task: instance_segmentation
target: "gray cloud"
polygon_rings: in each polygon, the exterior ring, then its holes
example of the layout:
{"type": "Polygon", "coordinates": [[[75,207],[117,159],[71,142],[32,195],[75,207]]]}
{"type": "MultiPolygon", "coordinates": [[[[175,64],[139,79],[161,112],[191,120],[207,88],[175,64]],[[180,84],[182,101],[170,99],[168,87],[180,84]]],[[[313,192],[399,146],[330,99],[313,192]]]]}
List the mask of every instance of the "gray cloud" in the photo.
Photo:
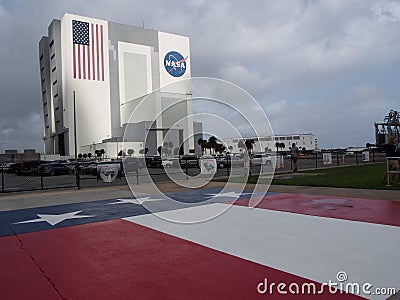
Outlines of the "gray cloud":
{"type": "Polygon", "coordinates": [[[38,58],[38,43],[41,37],[47,34],[47,28],[53,18],[60,19],[65,12],[74,13],[131,25],[142,26],[144,21],[145,27],[189,36],[191,41],[192,76],[211,76],[231,81],[251,93],[266,111],[276,133],[312,132],[317,134],[321,146],[333,146],[360,145],[374,141],[373,122],[381,120],[390,109],[399,109],[400,32],[398,28],[400,20],[400,3],[396,1],[339,1],[335,0],[313,1],[214,1],[205,0],[168,2],[162,1],[95,0],[91,1],[15,0],[4,1],[0,2],[0,63],[2,71],[0,77],[1,102],[0,119],[0,142],[6,141],[9,147],[42,149],[42,113],[38,58]]]}

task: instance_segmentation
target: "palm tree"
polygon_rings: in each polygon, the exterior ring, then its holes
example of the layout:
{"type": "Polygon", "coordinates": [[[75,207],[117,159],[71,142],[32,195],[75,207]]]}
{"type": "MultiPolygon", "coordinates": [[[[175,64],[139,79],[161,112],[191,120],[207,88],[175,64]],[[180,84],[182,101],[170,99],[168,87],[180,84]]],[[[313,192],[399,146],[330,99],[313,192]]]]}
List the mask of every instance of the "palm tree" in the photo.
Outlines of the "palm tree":
{"type": "Polygon", "coordinates": [[[242,153],[243,149],[244,148],[246,147],[244,141],[243,140],[239,140],[238,145],[238,147],[242,153]]]}
{"type": "Polygon", "coordinates": [[[99,153],[100,151],[100,156],[103,156],[104,159],[105,151],[104,149],[100,149],[99,153]]]}
{"type": "Polygon", "coordinates": [[[253,144],[255,143],[254,139],[246,139],[245,141],[245,145],[248,150],[249,153],[251,153],[253,148],[253,144]]]}
{"type": "Polygon", "coordinates": [[[87,155],[87,156],[89,159],[90,160],[92,156],[92,153],[89,152],[87,155]]]}
{"type": "Polygon", "coordinates": [[[130,157],[131,156],[134,154],[134,150],[132,149],[128,149],[128,151],[127,151],[130,157]]]}
{"type": "Polygon", "coordinates": [[[214,149],[214,153],[215,153],[215,149],[217,144],[217,138],[213,136],[211,136],[208,140],[208,148],[210,149],[210,153],[211,153],[211,149],[214,149]]]}
{"type": "Polygon", "coordinates": [[[204,151],[207,147],[206,148],[207,144],[207,141],[201,138],[199,138],[197,142],[201,149],[202,155],[204,155],[204,151]]]}
{"type": "Polygon", "coordinates": [[[98,160],[100,159],[101,155],[102,155],[100,150],[95,150],[95,154],[98,160]]]}
{"type": "Polygon", "coordinates": [[[215,145],[215,151],[221,153],[224,151],[225,151],[226,147],[222,144],[218,143],[215,145]]]}
{"type": "Polygon", "coordinates": [[[277,152],[279,151],[278,148],[280,148],[280,144],[281,143],[277,142],[276,141],[275,146],[277,149],[276,153],[277,152]]]}
{"type": "Polygon", "coordinates": [[[139,152],[140,154],[144,154],[146,156],[149,151],[149,150],[146,146],[146,148],[140,150],[139,152]]]}
{"type": "Polygon", "coordinates": [[[282,142],[281,144],[280,142],[280,146],[282,152],[285,147],[285,143],[282,142]]]}

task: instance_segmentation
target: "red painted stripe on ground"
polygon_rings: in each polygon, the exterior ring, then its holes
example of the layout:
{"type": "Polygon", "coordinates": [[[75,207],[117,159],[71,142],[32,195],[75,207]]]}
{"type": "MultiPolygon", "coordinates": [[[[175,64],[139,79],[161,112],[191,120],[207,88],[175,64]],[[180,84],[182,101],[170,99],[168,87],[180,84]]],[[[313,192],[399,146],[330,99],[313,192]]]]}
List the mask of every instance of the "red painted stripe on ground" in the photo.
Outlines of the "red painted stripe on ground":
{"type": "MultiPolygon", "coordinates": [[[[123,220],[113,220],[111,221],[94,223],[20,235],[25,248],[30,252],[47,277],[51,278],[63,298],[74,299],[224,299],[283,298],[276,292],[272,295],[258,295],[256,285],[267,277],[269,282],[302,283],[311,281],[239,258],[123,220]]],[[[13,282],[13,278],[18,278],[19,273],[23,273],[21,269],[0,285],[7,284],[16,289],[24,290],[26,293],[35,288],[35,280],[26,280],[23,285],[20,281],[13,282]]],[[[353,295],[335,295],[325,294],[316,297],[327,299],[360,299],[353,295]]],[[[14,244],[9,250],[8,260],[13,261],[19,258],[17,254],[19,246],[14,244]]],[[[311,295],[295,295],[293,299],[311,299],[311,295]]],[[[9,290],[1,295],[7,299],[12,295],[9,290]]],[[[33,277],[40,276],[32,272],[25,275],[33,277]]]]}
{"type": "MultiPolygon", "coordinates": [[[[300,194],[282,193],[264,197],[256,207],[259,208],[310,215],[356,221],[396,226],[400,226],[400,201],[360,199],[358,198],[346,198],[330,196],[324,196],[300,194]]],[[[248,206],[249,199],[237,201],[234,205],[248,206]]]]}
{"type": "Polygon", "coordinates": [[[1,299],[59,299],[61,298],[57,293],[48,278],[46,278],[32,259],[28,251],[23,246],[15,236],[0,237],[0,295],[1,299]]]}

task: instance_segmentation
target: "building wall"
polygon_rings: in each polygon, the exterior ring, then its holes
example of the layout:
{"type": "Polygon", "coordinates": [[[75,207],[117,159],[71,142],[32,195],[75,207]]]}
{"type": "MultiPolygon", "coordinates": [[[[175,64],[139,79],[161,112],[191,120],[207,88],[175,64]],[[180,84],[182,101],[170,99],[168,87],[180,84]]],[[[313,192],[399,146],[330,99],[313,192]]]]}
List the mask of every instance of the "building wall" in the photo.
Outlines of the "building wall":
{"type": "Polygon", "coordinates": [[[143,156],[139,152],[143,147],[143,142],[108,142],[106,143],[100,143],[88,145],[81,146],[79,153],[83,154],[84,153],[89,154],[87,153],[92,153],[92,158],[95,158],[95,150],[105,149],[105,158],[115,158],[117,152],[118,154],[121,150],[125,152],[126,156],[128,156],[128,149],[134,150],[133,157],[139,157],[143,156]]]}
{"type": "Polygon", "coordinates": [[[42,83],[45,132],[45,154],[73,155],[75,151],[74,124],[74,91],[76,108],[76,128],[78,152],[81,146],[102,143],[106,138],[122,137],[124,125],[129,122],[134,123],[156,120],[156,144],[162,144],[164,129],[171,124],[179,123],[185,137],[190,137],[185,144],[185,152],[194,149],[191,96],[191,81],[180,82],[184,79],[191,79],[189,41],[187,37],[171,34],[69,14],[65,14],[61,20],[55,20],[50,24],[47,37],[43,37],[39,45],[41,61],[41,76],[46,79],[42,83]],[[184,56],[184,72],[182,76],[172,76],[165,68],[165,56],[173,50],[184,56]],[[79,46],[74,41],[73,21],[88,22],[88,46],[79,46]],[[179,106],[179,115],[169,114],[164,117],[160,117],[163,109],[177,99],[184,97],[185,103],[179,106]],[[143,100],[141,111],[132,119],[131,114],[143,100]],[[146,98],[149,94],[159,89],[158,93],[146,98]],[[93,39],[99,37],[98,47],[93,39]],[[165,86],[175,82],[174,86],[165,86]],[[93,57],[100,57],[94,62],[93,57]],[[170,93],[175,94],[171,98],[170,93]]]}
{"type": "MultiPolygon", "coordinates": [[[[265,152],[266,148],[272,152],[276,151],[275,145],[277,142],[286,144],[285,145],[284,151],[289,151],[289,150],[294,142],[298,148],[302,149],[303,147],[307,150],[314,150],[318,148],[316,136],[312,134],[292,134],[294,135],[274,136],[253,138],[255,142],[253,146],[253,152],[265,152]]],[[[238,146],[239,138],[228,138],[221,141],[227,146],[228,150],[231,145],[233,148],[231,152],[234,153],[239,153],[240,149],[238,146]]],[[[281,150],[279,147],[279,151],[281,150]]]]}
{"type": "MultiPolygon", "coordinates": [[[[74,98],[73,91],[75,91],[76,111],[76,119],[77,145],[83,145],[98,142],[111,135],[110,87],[109,82],[109,65],[108,36],[108,22],[86,17],[65,14],[61,21],[61,36],[63,43],[62,47],[63,91],[63,95],[65,106],[64,122],[66,127],[69,128],[69,154],[74,153],[74,98]],[[85,61],[90,62],[90,68],[86,69],[86,77],[91,79],[84,79],[74,78],[74,53],[77,59],[78,54],[76,48],[74,52],[72,25],[72,20],[75,20],[89,23],[90,39],[89,52],[93,46],[95,55],[87,56],[85,61]],[[98,46],[91,40],[97,34],[99,42],[98,46]],[[96,25],[98,29],[96,33],[96,25]]],[[[79,77],[79,72],[75,68],[75,77],[79,77]]],[[[81,69],[81,75],[85,72],[81,69]]]]}
{"type": "Polygon", "coordinates": [[[141,46],[148,49],[148,54],[145,58],[147,59],[146,65],[150,65],[151,69],[146,76],[148,87],[158,88],[159,84],[159,81],[155,80],[156,76],[151,76],[152,73],[157,74],[154,61],[154,52],[158,52],[158,38],[157,31],[139,28],[131,26],[109,22],[108,24],[109,36],[108,47],[110,55],[109,63],[110,77],[110,99],[111,121],[112,135],[118,134],[118,128],[122,126],[124,123],[121,118],[120,104],[126,102],[124,95],[121,95],[121,91],[125,91],[125,81],[121,82],[120,78],[123,79],[124,71],[124,55],[131,53],[133,49],[129,49],[129,45],[141,46]]]}
{"type": "Polygon", "coordinates": [[[39,44],[39,54],[40,72],[41,82],[42,100],[43,110],[44,132],[44,152],[50,154],[54,154],[54,144],[52,128],[52,122],[53,124],[52,115],[51,93],[50,74],[50,65],[49,46],[48,37],[42,37],[39,44]]]}
{"type": "Polygon", "coordinates": [[[9,162],[19,162],[35,160],[40,160],[40,153],[36,153],[34,149],[27,149],[22,153],[18,153],[18,151],[16,150],[6,150],[4,154],[0,154],[0,163],[9,162]]]}

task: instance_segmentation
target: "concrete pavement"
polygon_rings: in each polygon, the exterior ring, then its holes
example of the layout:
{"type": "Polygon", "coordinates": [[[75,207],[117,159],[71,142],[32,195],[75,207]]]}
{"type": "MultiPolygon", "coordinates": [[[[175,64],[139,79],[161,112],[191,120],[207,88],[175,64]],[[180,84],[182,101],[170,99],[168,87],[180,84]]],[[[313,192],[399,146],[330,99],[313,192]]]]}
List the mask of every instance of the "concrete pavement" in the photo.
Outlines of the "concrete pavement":
{"type": "MultiPolygon", "coordinates": [[[[11,210],[63,204],[86,202],[96,200],[100,200],[116,198],[131,197],[132,193],[128,186],[113,186],[109,187],[87,188],[79,190],[75,189],[65,189],[15,193],[0,194],[0,211],[4,211],[11,210]]],[[[315,195],[328,196],[357,198],[377,200],[393,200],[400,201],[400,191],[339,188],[301,186],[271,185],[268,191],[272,192],[315,195]]],[[[179,187],[169,181],[164,183],[157,183],[157,187],[164,192],[172,192],[189,190],[187,188],[179,187]]],[[[204,187],[213,188],[224,188],[224,182],[210,182],[204,187]]],[[[247,184],[245,190],[253,190],[255,185],[247,184]]],[[[259,185],[257,190],[265,191],[266,185],[259,185]]],[[[146,189],[146,184],[141,184],[136,188],[141,189],[146,189]]]]}

